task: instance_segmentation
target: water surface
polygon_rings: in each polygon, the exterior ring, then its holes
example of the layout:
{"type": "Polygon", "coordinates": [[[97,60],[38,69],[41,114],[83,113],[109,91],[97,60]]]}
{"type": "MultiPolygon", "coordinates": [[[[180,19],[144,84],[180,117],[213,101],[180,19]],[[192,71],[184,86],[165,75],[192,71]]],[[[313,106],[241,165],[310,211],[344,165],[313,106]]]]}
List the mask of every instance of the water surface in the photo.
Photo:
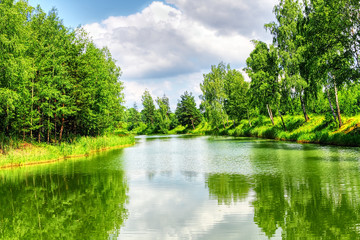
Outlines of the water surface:
{"type": "Polygon", "coordinates": [[[0,239],[6,239],[360,239],[360,152],[358,148],[349,148],[280,142],[247,138],[171,136],[138,137],[136,146],[100,154],[86,159],[74,160],[47,165],[0,171],[0,239]]]}

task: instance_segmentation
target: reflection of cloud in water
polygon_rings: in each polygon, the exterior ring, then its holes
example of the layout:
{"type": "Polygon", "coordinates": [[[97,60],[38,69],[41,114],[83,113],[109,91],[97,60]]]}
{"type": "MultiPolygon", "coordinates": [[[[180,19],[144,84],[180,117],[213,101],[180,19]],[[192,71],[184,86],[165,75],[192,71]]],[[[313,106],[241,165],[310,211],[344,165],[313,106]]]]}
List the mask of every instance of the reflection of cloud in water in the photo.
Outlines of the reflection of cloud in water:
{"type": "Polygon", "coordinates": [[[252,239],[245,234],[249,233],[249,227],[251,233],[258,232],[261,234],[256,225],[252,223],[253,215],[253,209],[250,204],[254,199],[254,193],[250,192],[248,196],[241,201],[227,205],[218,205],[217,200],[209,200],[209,196],[208,189],[204,188],[203,174],[196,181],[190,182],[157,175],[152,182],[147,182],[145,178],[138,178],[130,184],[130,202],[128,206],[129,212],[129,218],[121,232],[120,238],[125,237],[125,239],[217,239],[213,236],[221,236],[225,239],[237,239],[241,238],[252,239]],[[236,231],[230,231],[226,226],[229,224],[233,225],[237,223],[236,231]]]}

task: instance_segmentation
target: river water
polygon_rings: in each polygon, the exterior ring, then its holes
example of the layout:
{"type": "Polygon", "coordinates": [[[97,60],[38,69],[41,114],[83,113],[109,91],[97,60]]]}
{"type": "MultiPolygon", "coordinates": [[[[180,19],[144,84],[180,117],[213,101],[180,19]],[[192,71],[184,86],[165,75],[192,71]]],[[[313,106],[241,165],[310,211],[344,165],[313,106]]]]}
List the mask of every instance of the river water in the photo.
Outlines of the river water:
{"type": "Polygon", "coordinates": [[[282,142],[249,138],[174,136],[139,136],[135,146],[103,153],[88,158],[72,160],[52,164],[0,171],[0,239],[247,239],[360,239],[360,148],[351,148],[282,142]]]}

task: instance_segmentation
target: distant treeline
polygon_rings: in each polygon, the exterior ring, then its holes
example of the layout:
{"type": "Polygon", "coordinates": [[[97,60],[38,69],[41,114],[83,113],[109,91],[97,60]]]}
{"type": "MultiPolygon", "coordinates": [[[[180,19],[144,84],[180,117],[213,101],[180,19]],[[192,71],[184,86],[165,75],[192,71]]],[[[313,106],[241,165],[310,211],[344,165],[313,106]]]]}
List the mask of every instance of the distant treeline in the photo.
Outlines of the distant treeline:
{"type": "Polygon", "coordinates": [[[107,48],[98,49],[82,29],[73,30],[64,26],[55,9],[45,14],[40,7],[34,8],[28,5],[27,1],[1,0],[0,5],[0,140],[17,138],[40,142],[58,142],[76,135],[92,136],[101,134],[109,128],[116,127],[123,114],[123,96],[122,91],[123,85],[119,80],[121,73],[120,68],[116,66],[107,48]]]}
{"type": "MultiPolygon", "coordinates": [[[[309,121],[309,114],[325,115],[325,122],[336,127],[341,127],[343,123],[341,115],[352,116],[360,114],[360,87],[359,83],[360,71],[360,1],[344,0],[281,0],[273,9],[277,21],[265,24],[265,28],[273,35],[273,44],[269,45],[259,40],[253,40],[255,47],[246,61],[247,65],[244,69],[251,78],[251,82],[246,82],[240,71],[231,69],[229,65],[222,63],[212,66],[210,72],[204,75],[204,79],[200,86],[202,91],[201,104],[197,109],[192,95],[186,92],[179,101],[175,114],[170,112],[167,98],[157,99],[158,109],[155,109],[154,101],[147,90],[142,97],[143,109],[140,114],[136,107],[128,109],[126,113],[129,130],[134,128],[143,133],[165,133],[172,129],[176,129],[177,123],[191,129],[202,121],[207,121],[214,129],[225,128],[237,123],[246,118],[251,128],[251,119],[260,115],[268,115],[274,125],[274,115],[281,117],[282,127],[286,132],[287,124],[282,115],[302,115],[305,122],[309,121]]],[[[185,130],[178,127],[177,130],[185,130]]]]}
{"type": "Polygon", "coordinates": [[[188,129],[194,129],[203,119],[203,117],[196,105],[194,96],[186,91],[181,97],[177,105],[175,113],[171,112],[169,102],[169,98],[165,95],[161,98],[159,97],[155,100],[158,107],[156,108],[153,98],[148,90],[146,90],[142,96],[142,102],[143,108],[140,113],[136,104],[136,102],[133,107],[126,110],[124,118],[126,125],[122,127],[136,134],[150,134],[159,133],[163,134],[176,133],[180,133],[184,132],[188,129]]]}

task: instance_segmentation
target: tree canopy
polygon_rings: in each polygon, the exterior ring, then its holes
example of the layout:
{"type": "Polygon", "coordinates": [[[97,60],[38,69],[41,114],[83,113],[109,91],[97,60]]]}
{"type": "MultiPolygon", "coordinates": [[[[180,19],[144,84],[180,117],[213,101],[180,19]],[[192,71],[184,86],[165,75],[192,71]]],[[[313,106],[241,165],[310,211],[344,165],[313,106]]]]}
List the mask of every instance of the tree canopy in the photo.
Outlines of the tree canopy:
{"type": "Polygon", "coordinates": [[[33,8],[25,1],[4,0],[0,2],[0,99],[0,130],[1,138],[12,137],[19,137],[40,142],[57,142],[77,134],[91,136],[102,134],[109,129],[116,127],[122,117],[123,111],[122,103],[124,99],[123,92],[123,83],[119,81],[121,70],[116,64],[107,48],[98,49],[82,29],[73,30],[65,27],[59,18],[56,10],[51,10],[48,14],[44,13],[40,7],[33,8]]]}

